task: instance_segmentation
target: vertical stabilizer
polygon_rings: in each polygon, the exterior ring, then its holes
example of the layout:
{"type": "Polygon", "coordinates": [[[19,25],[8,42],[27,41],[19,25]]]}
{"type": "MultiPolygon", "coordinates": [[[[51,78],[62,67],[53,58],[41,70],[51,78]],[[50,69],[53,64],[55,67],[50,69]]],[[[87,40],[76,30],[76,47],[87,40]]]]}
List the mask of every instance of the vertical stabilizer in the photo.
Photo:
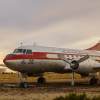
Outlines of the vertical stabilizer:
{"type": "Polygon", "coordinates": [[[100,40],[97,44],[87,49],[88,50],[95,50],[100,51],[100,40]]]}

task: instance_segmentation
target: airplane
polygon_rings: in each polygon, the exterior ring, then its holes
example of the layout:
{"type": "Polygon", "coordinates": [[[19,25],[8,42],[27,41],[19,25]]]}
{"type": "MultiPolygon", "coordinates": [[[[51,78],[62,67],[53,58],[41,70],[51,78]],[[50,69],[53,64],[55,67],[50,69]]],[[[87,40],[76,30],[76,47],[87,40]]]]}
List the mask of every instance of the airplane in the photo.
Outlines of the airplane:
{"type": "Polygon", "coordinates": [[[19,75],[21,79],[20,86],[20,87],[24,87],[24,88],[28,87],[28,84],[26,80],[28,76],[34,76],[38,77],[37,82],[39,84],[43,84],[47,81],[46,80],[43,76],[45,72],[51,72],[64,74],[62,73],[72,73],[72,81],[71,83],[73,87],[74,85],[74,73],[78,73],[79,74],[83,77],[86,77],[91,76],[91,77],[89,81],[90,85],[97,84],[98,80],[96,73],[100,71],[100,43],[97,43],[96,45],[90,48],[85,50],[71,49],[61,48],[51,47],[47,47],[36,45],[22,45],[14,50],[14,51],[6,56],[3,61],[6,66],[11,69],[20,73],[19,75]]]}

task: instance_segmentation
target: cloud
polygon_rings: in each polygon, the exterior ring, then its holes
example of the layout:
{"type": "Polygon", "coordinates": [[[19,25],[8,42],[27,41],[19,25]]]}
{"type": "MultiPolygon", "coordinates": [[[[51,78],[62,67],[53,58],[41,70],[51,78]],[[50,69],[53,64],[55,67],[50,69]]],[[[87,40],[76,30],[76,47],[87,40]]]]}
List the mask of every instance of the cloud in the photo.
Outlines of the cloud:
{"type": "Polygon", "coordinates": [[[17,29],[20,28],[25,29],[25,28],[29,29],[27,28],[31,27],[33,22],[32,21],[33,15],[32,11],[33,12],[32,8],[34,7],[31,7],[35,5],[32,5],[31,0],[9,0],[10,1],[4,0],[0,0],[0,27],[3,28],[1,27],[10,28],[14,28],[12,29],[17,28],[17,29]]]}
{"type": "Polygon", "coordinates": [[[20,42],[22,42],[25,44],[33,44],[33,42],[36,42],[41,45],[51,46],[64,47],[70,48],[71,47],[83,48],[87,47],[87,44],[89,44],[95,41],[97,42],[99,40],[100,34],[99,35],[100,30],[99,25],[100,27],[100,1],[98,0],[49,0],[50,1],[44,0],[39,1],[37,0],[0,0],[0,47],[0,52],[4,51],[3,52],[2,56],[6,53],[8,53],[18,46],[19,46],[20,42]],[[84,45],[83,47],[81,46],[84,45]]]}
{"type": "Polygon", "coordinates": [[[89,13],[96,10],[99,6],[100,2],[97,0],[78,0],[73,1],[73,0],[54,0],[47,1],[47,0],[38,1],[32,0],[8,0],[10,1],[4,0],[0,0],[0,24],[1,28],[4,27],[22,30],[29,31],[30,29],[33,30],[33,29],[36,30],[36,29],[44,27],[48,25],[62,20],[67,19],[75,18],[81,16],[85,16],[89,13]]]}

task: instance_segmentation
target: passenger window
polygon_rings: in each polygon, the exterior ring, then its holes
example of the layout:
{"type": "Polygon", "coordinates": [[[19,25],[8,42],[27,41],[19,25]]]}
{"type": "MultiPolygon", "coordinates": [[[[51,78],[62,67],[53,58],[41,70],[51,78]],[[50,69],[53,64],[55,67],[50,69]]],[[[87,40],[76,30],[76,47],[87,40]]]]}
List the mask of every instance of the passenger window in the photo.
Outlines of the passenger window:
{"type": "Polygon", "coordinates": [[[27,50],[26,54],[32,54],[32,50],[27,50]]]}

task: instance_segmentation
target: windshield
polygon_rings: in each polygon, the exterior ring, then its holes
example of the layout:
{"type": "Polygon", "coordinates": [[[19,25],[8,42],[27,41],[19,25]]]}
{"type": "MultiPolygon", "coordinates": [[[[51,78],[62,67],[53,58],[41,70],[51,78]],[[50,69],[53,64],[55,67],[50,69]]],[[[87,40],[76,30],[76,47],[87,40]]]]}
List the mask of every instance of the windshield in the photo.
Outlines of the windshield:
{"type": "Polygon", "coordinates": [[[28,54],[32,54],[32,50],[26,49],[15,49],[13,53],[19,53],[28,54]]]}
{"type": "Polygon", "coordinates": [[[25,53],[27,51],[24,49],[15,49],[13,53],[25,53]]]}

